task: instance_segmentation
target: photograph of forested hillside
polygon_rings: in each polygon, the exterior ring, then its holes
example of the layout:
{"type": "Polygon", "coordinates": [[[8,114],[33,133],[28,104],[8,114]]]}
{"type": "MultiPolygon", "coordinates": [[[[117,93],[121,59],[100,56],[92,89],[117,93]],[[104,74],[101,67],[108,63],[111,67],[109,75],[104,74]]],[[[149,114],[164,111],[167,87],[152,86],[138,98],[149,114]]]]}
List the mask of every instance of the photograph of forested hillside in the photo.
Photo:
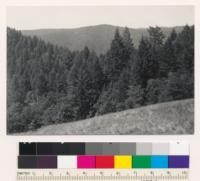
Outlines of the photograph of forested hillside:
{"type": "MultiPolygon", "coordinates": [[[[144,21],[144,28],[133,28],[136,21],[130,19],[131,25],[127,22],[120,24],[120,17],[118,24],[110,22],[104,22],[104,18],[95,23],[99,25],[87,24],[70,28],[52,28],[53,20],[46,23],[49,29],[41,27],[33,28],[16,26],[23,23],[16,20],[21,17],[19,12],[31,13],[22,17],[27,21],[29,17],[35,17],[33,13],[46,12],[41,16],[47,16],[52,10],[70,13],[65,7],[60,8],[52,7],[16,7],[8,8],[7,48],[7,134],[50,134],[54,135],[63,134],[79,135],[88,134],[193,134],[194,130],[194,36],[193,7],[189,6],[161,7],[126,7],[130,9],[146,8],[147,20],[151,19],[148,10],[155,13],[166,14],[166,20],[152,14],[154,21],[144,21]],[[164,23],[172,21],[171,15],[175,24],[164,23]],[[191,18],[188,18],[188,11],[191,11],[191,18]]],[[[83,19],[84,15],[89,22],[88,9],[79,14],[83,19]]],[[[98,8],[98,13],[106,13],[106,8],[94,7],[87,8],[98,8]]],[[[108,7],[113,9],[109,16],[119,11],[119,7],[108,7]]],[[[59,21],[65,24],[70,23],[59,16],[59,21]]],[[[120,10],[130,14],[125,7],[120,10]]],[[[73,7],[71,13],[75,13],[73,7]]],[[[39,21],[36,16],[35,22],[39,21]]],[[[141,11],[135,12],[139,15],[141,11]]],[[[30,23],[34,24],[33,19],[30,23]]],[[[83,9],[87,7],[78,7],[83,9]]]]}

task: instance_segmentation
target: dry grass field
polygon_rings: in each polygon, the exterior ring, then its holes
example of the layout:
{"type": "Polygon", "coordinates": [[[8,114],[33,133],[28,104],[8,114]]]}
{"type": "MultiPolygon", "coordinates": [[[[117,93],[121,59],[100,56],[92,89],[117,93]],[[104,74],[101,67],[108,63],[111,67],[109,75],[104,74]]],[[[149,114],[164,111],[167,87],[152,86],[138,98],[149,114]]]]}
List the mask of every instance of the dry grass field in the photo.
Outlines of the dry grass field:
{"type": "Polygon", "coordinates": [[[73,122],[54,125],[50,125],[45,127],[40,128],[35,131],[30,131],[25,133],[21,133],[21,135],[25,134],[26,135],[152,135],[159,134],[157,135],[176,134],[194,134],[194,100],[192,99],[185,100],[169,102],[147,106],[140,108],[132,109],[120,112],[108,114],[84,120],[73,122]]]}

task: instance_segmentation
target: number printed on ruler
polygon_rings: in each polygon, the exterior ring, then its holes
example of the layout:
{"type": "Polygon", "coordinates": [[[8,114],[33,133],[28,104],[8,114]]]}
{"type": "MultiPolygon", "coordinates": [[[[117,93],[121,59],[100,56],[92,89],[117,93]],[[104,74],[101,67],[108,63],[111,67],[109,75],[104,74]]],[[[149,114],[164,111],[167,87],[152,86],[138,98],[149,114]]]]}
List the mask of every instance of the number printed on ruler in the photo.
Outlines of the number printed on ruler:
{"type": "Polygon", "coordinates": [[[35,170],[27,169],[20,169],[17,173],[17,181],[79,181],[77,180],[88,181],[86,180],[94,181],[98,180],[111,181],[117,180],[124,181],[131,181],[129,180],[138,181],[188,181],[189,179],[189,169],[134,169],[136,170],[128,169],[33,169],[35,170]]]}

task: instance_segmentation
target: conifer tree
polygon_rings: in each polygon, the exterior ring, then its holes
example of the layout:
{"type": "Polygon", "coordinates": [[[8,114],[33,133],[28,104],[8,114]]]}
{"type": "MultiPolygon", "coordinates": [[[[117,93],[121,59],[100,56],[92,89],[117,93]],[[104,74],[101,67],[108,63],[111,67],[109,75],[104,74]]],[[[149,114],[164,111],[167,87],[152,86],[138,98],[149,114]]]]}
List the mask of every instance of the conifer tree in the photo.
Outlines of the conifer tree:
{"type": "Polygon", "coordinates": [[[126,26],[123,33],[123,35],[122,39],[123,37],[124,52],[124,61],[128,61],[126,60],[130,59],[130,56],[134,49],[133,40],[132,40],[130,32],[128,28],[126,26]]]}
{"type": "Polygon", "coordinates": [[[167,39],[161,51],[161,61],[159,61],[160,66],[160,76],[165,76],[165,78],[168,74],[168,72],[173,72],[177,71],[177,58],[175,54],[175,44],[177,36],[177,34],[175,30],[173,29],[170,35],[167,39]]]}
{"type": "Polygon", "coordinates": [[[150,26],[148,30],[149,36],[149,40],[151,44],[151,50],[150,52],[152,61],[150,62],[152,62],[152,66],[151,68],[152,72],[154,72],[153,78],[157,78],[158,76],[160,67],[159,66],[160,59],[162,58],[161,54],[161,50],[163,45],[163,42],[165,37],[160,27],[156,26],[157,27],[152,27],[150,26]]]}
{"type": "Polygon", "coordinates": [[[153,60],[151,55],[152,51],[152,46],[148,39],[144,37],[142,37],[142,38],[139,45],[138,52],[138,58],[136,64],[135,62],[135,66],[139,66],[134,68],[137,70],[138,76],[137,76],[139,80],[137,81],[141,82],[141,86],[144,88],[146,87],[148,79],[155,77],[155,73],[154,71],[155,67],[154,60],[153,60]]]}
{"type": "Polygon", "coordinates": [[[119,76],[121,71],[123,68],[125,63],[124,60],[123,55],[124,57],[124,46],[123,41],[118,29],[116,29],[115,33],[114,38],[111,43],[110,50],[108,52],[107,59],[106,59],[108,67],[106,69],[106,73],[108,78],[110,82],[113,82],[117,80],[119,76]]]}
{"type": "Polygon", "coordinates": [[[189,27],[187,24],[180,33],[177,38],[176,44],[175,47],[175,51],[177,59],[177,63],[180,71],[185,72],[189,71],[192,72],[194,71],[194,27],[189,27]]]}

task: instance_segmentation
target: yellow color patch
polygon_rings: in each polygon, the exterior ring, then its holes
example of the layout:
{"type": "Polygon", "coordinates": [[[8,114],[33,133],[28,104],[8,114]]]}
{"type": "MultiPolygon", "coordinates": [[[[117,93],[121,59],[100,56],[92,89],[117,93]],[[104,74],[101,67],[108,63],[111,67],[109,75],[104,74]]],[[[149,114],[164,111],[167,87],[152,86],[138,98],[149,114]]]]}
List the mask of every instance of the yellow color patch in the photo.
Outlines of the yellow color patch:
{"type": "Polygon", "coordinates": [[[116,155],[114,158],[114,168],[120,168],[118,169],[123,168],[132,168],[132,156],[125,155],[127,156],[123,155],[124,156],[120,155],[116,155]]]}

